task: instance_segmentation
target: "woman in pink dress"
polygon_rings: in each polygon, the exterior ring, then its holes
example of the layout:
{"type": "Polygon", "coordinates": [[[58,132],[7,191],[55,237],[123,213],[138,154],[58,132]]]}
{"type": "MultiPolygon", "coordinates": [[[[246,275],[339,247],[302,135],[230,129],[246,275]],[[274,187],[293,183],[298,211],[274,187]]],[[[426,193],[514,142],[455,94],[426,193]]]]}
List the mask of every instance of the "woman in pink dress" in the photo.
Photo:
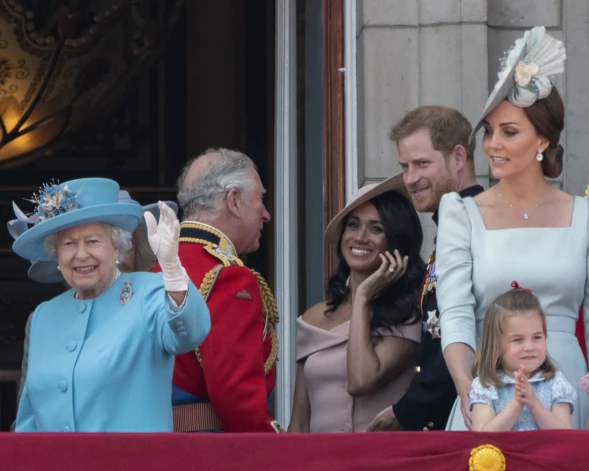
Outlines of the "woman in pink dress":
{"type": "Polygon", "coordinates": [[[339,265],[328,283],[326,301],[312,307],[297,319],[297,371],[293,409],[288,432],[361,432],[380,411],[398,400],[404,393],[414,374],[414,364],[422,326],[417,304],[418,293],[426,267],[419,254],[423,237],[418,217],[406,194],[400,173],[377,185],[368,185],[359,190],[348,205],[331,221],[326,231],[326,241],[337,245],[339,265]]]}

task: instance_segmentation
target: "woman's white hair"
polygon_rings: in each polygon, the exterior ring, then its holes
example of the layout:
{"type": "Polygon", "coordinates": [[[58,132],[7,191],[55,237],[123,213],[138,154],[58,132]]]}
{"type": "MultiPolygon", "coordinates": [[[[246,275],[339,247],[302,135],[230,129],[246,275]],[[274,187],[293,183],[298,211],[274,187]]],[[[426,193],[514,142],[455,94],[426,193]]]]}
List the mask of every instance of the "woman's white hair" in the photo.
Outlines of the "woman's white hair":
{"type": "Polygon", "coordinates": [[[252,160],[244,154],[240,152],[223,148],[210,148],[199,156],[189,161],[183,170],[178,180],[178,201],[185,218],[194,218],[201,221],[214,219],[217,214],[217,204],[220,198],[224,197],[232,189],[236,189],[240,192],[242,200],[248,203],[250,194],[256,187],[255,173],[256,167],[252,160]],[[215,160],[207,167],[193,180],[186,184],[186,177],[194,161],[203,155],[213,153],[219,154],[220,158],[215,160]]]}
{"type": "MultiPolygon", "coordinates": [[[[107,223],[102,223],[109,228],[113,246],[119,251],[118,256],[118,261],[122,262],[127,254],[132,248],[132,233],[120,228],[107,223]]],[[[45,242],[45,247],[48,253],[57,260],[57,246],[59,231],[46,237],[45,242]]]]}

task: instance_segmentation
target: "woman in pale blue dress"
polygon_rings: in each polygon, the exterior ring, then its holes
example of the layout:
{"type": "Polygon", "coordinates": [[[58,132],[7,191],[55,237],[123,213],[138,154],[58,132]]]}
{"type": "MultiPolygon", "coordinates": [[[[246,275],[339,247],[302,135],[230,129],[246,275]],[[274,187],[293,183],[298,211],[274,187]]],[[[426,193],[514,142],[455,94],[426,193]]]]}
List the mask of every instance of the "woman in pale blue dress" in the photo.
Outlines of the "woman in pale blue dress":
{"type": "MultiPolygon", "coordinates": [[[[561,98],[549,78],[564,71],[565,50],[563,44],[547,35],[542,26],[525,33],[509,54],[504,68],[472,135],[484,125],[483,148],[497,184],[474,198],[460,198],[455,192],[442,197],[437,245],[438,301],[441,313],[441,337],[444,356],[460,396],[448,421],[448,430],[463,430],[471,425],[468,398],[472,383],[471,368],[473,356],[481,333],[484,315],[490,302],[509,287],[513,279],[532,290],[539,299],[546,314],[548,354],[573,386],[588,369],[575,335],[575,328],[579,307],[589,301],[587,277],[589,242],[588,230],[589,206],[585,199],[572,196],[551,186],[544,177],[557,178],[562,170],[562,147],[558,144],[564,125],[564,108],[561,98]]],[[[579,394],[573,417],[573,428],[582,428],[589,410],[586,394],[579,394]]]]}

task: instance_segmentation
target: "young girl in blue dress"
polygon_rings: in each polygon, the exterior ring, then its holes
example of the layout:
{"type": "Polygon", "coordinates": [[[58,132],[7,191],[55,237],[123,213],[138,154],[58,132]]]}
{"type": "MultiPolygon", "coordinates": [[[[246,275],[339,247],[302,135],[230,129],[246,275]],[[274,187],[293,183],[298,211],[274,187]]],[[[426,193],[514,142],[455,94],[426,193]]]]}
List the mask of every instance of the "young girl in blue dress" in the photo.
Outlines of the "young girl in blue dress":
{"type": "Polygon", "coordinates": [[[576,392],[561,372],[557,370],[546,353],[546,320],[538,298],[529,290],[520,287],[514,282],[513,289],[497,297],[490,306],[485,316],[481,341],[476,353],[473,368],[474,379],[470,396],[473,431],[497,431],[555,429],[572,429],[571,417],[576,397],[576,392]]]}

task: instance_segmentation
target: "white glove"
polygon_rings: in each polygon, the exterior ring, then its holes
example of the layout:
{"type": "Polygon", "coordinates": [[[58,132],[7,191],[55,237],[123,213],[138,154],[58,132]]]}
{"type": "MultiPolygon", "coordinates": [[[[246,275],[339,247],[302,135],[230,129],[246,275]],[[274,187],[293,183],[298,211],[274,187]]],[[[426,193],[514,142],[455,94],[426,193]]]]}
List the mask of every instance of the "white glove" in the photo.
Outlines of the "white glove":
{"type": "Polygon", "coordinates": [[[152,250],[157,258],[162,269],[165,288],[167,292],[178,292],[187,291],[188,287],[188,278],[185,270],[181,264],[178,254],[180,229],[178,220],[173,210],[160,200],[158,204],[160,211],[159,225],[151,212],[145,211],[144,216],[146,223],[148,240],[152,250]]]}

